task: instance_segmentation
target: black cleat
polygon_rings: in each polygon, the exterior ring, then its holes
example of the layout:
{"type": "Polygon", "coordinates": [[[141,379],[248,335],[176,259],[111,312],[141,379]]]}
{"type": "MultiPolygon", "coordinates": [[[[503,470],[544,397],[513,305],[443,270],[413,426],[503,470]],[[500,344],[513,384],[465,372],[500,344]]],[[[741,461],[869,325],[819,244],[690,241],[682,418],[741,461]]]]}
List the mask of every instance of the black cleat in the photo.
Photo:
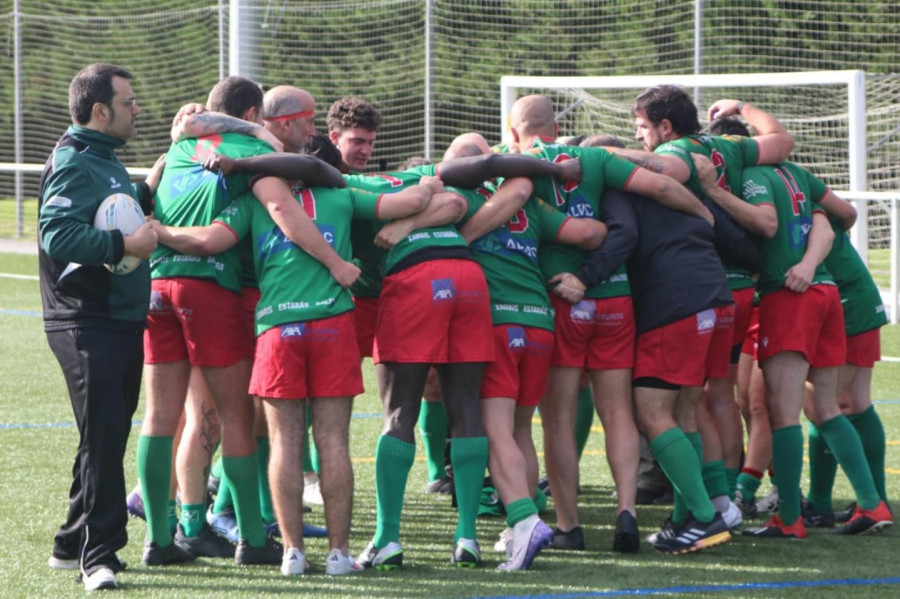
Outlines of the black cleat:
{"type": "Polygon", "coordinates": [[[581,551],[585,549],[582,527],[577,526],[569,531],[565,532],[556,527],[553,530],[553,537],[548,548],[555,549],[581,551]]]}
{"type": "Polygon", "coordinates": [[[614,551],[625,553],[637,553],[639,550],[640,538],[637,523],[635,518],[628,510],[624,510],[617,516],[613,547],[614,551]]]}
{"type": "Polygon", "coordinates": [[[282,544],[267,536],[264,547],[254,547],[249,544],[246,539],[241,538],[238,544],[234,555],[235,563],[239,565],[276,564],[280,565],[282,562],[284,551],[282,544]]]}
{"type": "Polygon", "coordinates": [[[223,537],[215,533],[207,523],[203,523],[203,527],[197,536],[193,537],[188,537],[184,535],[180,522],[177,527],[174,539],[174,543],[182,549],[199,557],[234,557],[235,553],[235,546],[223,537]]]}
{"type": "Polygon", "coordinates": [[[144,545],[144,549],[142,557],[142,563],[147,566],[161,566],[182,563],[186,563],[196,559],[195,555],[186,551],[174,543],[162,548],[152,541],[146,541],[144,545]]]}
{"type": "Polygon", "coordinates": [[[694,552],[725,543],[731,540],[732,536],[720,513],[716,512],[713,520],[707,523],[698,522],[692,515],[681,526],[677,527],[672,535],[659,535],[653,545],[654,549],[662,553],[679,554],[694,552]]]}

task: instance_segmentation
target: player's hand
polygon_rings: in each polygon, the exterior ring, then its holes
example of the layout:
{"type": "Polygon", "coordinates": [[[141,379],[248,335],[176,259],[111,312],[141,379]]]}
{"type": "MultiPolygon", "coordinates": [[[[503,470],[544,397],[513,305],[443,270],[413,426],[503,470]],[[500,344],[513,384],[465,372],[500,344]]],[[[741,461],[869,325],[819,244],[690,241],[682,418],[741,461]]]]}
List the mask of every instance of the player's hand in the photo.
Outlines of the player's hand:
{"type": "Polygon", "coordinates": [[[152,193],[156,192],[160,180],[164,169],[166,154],[161,154],[154,164],[146,178],[145,181],[149,187],[152,193]]]}
{"type": "Polygon", "coordinates": [[[431,189],[432,195],[446,191],[442,181],[438,177],[424,176],[419,179],[419,185],[423,185],[428,187],[431,189]]]}
{"type": "Polygon", "coordinates": [[[235,170],[236,163],[235,159],[219,154],[213,151],[209,151],[201,154],[201,165],[207,170],[214,172],[221,171],[223,175],[228,175],[235,170]]]}
{"type": "Polygon", "coordinates": [[[567,272],[561,272],[551,278],[549,282],[555,285],[553,291],[555,294],[571,304],[575,304],[583,300],[586,289],[585,285],[579,278],[572,274],[567,272]]]}
{"type": "Polygon", "coordinates": [[[697,175],[699,180],[705,189],[716,187],[718,185],[717,180],[718,175],[715,167],[707,156],[701,154],[693,153],[691,155],[697,171],[697,175]]]}
{"type": "Polygon", "coordinates": [[[198,114],[207,111],[206,107],[202,104],[196,103],[190,103],[182,106],[178,111],[173,119],[172,126],[170,134],[173,142],[177,141],[183,133],[183,128],[185,120],[190,116],[194,114],[198,114]]]}
{"type": "Polygon", "coordinates": [[[387,224],[378,231],[374,240],[374,244],[378,247],[387,250],[389,250],[411,232],[404,218],[387,224]]]}
{"type": "Polygon", "coordinates": [[[330,269],[331,274],[342,288],[348,288],[357,280],[361,273],[361,269],[350,261],[342,261],[336,266],[330,269]]]}
{"type": "Polygon", "coordinates": [[[815,271],[815,267],[806,264],[802,261],[787,270],[784,284],[786,288],[797,293],[803,293],[808,289],[812,281],[815,271]]]}
{"type": "Polygon", "coordinates": [[[125,253],[143,259],[149,259],[158,242],[158,236],[153,224],[148,221],[143,224],[130,235],[124,237],[125,253]]]}
{"type": "Polygon", "coordinates": [[[721,118],[737,115],[739,114],[738,105],[740,101],[736,99],[724,99],[718,101],[711,105],[708,111],[708,119],[711,121],[721,118]]]}
{"type": "Polygon", "coordinates": [[[582,166],[579,158],[572,158],[558,163],[558,178],[563,182],[568,182],[573,181],[577,182],[581,180],[582,174],[582,166]]]}

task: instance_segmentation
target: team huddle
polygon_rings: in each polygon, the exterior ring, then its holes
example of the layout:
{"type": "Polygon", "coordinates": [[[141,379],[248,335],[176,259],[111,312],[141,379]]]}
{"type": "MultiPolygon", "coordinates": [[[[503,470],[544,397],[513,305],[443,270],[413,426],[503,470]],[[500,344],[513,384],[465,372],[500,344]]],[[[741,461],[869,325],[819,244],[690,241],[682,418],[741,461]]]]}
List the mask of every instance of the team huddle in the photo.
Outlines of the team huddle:
{"type": "Polygon", "coordinates": [[[709,108],[710,127],[701,133],[697,107],[681,87],[656,85],[638,95],[633,106],[640,152],[607,135],[560,139],[551,100],[537,95],[521,97],[512,107],[508,142],[492,148],[478,132],[456,137],[437,165],[414,156],[394,172],[365,174],[382,118],[372,104],[356,97],[337,100],[327,112],[328,135],[316,135],[314,96],[299,88],[280,85],[264,93],[254,81],[230,76],[214,86],[205,105],[187,104],[173,120],[172,146],[144,182],[132,185],[113,151],[134,135],[137,106],[128,70],[92,64],[77,75],[69,91],[73,123],[56,147],[42,178],[40,229],[41,285],[48,339],[66,377],[81,436],[66,522],[56,536],[50,567],[80,570],[86,589],[116,588],[127,518],[122,457],[144,370],[146,409],[136,451],[140,486],[127,497],[127,511],[147,519],[143,564],[162,567],[205,557],[233,558],[236,564],[278,564],[286,577],[308,572],[305,536],[328,536],[325,572],[334,576],[402,566],[401,519],[417,424],[426,447],[429,492],[452,492],[458,512],[449,561],[461,568],[483,564],[476,526],[486,473],[499,496],[508,526],[494,547],[505,554],[499,570],[528,570],[543,549],[584,550],[577,503],[584,420],[599,414],[616,491],[615,552],[639,552],[637,513],[642,438],[674,491],[673,511],[666,525],[646,539],[659,553],[682,554],[726,543],[745,519],[757,515],[756,493],[767,469],[780,497],[776,515],[743,535],[804,539],[807,526],[836,526],[839,534],[863,534],[893,524],[884,484],[884,432],[869,395],[873,365],[880,357],[879,328],[887,322],[877,287],[844,233],[855,223],[856,211],[804,168],[787,161],[795,140],[776,118],[747,102],[721,99],[709,108]],[[356,557],[349,551],[354,482],[349,435],[353,398],[363,392],[361,361],[374,360],[384,425],[375,450],[376,530],[356,557]],[[151,220],[131,235],[92,229],[93,213],[107,195],[128,184],[151,220]],[[830,496],[838,463],[852,484],[857,502],[844,514],[834,512],[830,496]],[[811,485],[805,500],[799,491],[804,449],[800,413],[809,419],[811,485]],[[128,254],[148,259],[128,275],[113,275],[102,267],[128,254]],[[530,427],[538,409],[544,434],[545,484],[530,427]],[[323,505],[326,529],[303,522],[308,502],[323,505]],[[539,516],[551,494],[557,523],[552,529],[539,516]],[[208,506],[210,479],[217,493],[208,506]]]}

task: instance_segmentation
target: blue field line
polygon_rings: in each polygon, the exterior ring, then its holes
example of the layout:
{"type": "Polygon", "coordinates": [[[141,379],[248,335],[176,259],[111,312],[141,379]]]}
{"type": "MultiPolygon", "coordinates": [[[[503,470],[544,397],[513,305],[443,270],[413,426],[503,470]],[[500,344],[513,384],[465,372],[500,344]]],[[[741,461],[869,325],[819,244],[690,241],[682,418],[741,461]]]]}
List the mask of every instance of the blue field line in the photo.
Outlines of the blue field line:
{"type": "MultiPolygon", "coordinates": [[[[60,423],[0,423],[0,430],[44,429],[69,428],[76,426],[74,422],[62,422],[60,423]]],[[[361,419],[382,418],[382,413],[361,413],[352,415],[352,419],[361,419]]],[[[143,422],[142,420],[132,420],[132,427],[141,426],[143,422]]]]}
{"type": "Polygon", "coordinates": [[[23,310],[7,309],[0,309],[0,314],[17,316],[42,317],[42,312],[34,311],[23,310]]]}
{"type": "MultiPolygon", "coordinates": [[[[745,583],[722,585],[698,585],[671,587],[625,589],[580,593],[571,593],[527,595],[492,596],[491,599],[563,599],[632,596],[667,594],[689,594],[703,592],[727,592],[799,588],[851,586],[891,585],[900,584],[900,577],[872,579],[847,579],[745,583]]],[[[490,599],[487,596],[483,597],[473,597],[472,599],[490,599]]]]}

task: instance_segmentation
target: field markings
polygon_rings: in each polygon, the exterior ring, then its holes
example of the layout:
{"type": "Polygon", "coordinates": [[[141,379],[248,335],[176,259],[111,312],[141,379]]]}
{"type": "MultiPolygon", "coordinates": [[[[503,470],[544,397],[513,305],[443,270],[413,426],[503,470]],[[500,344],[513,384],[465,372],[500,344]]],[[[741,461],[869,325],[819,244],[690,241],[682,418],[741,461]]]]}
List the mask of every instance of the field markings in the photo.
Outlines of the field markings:
{"type": "Polygon", "coordinates": [[[21,280],[38,281],[39,277],[36,275],[26,275],[10,273],[0,273],[0,278],[4,278],[21,280]]]}

